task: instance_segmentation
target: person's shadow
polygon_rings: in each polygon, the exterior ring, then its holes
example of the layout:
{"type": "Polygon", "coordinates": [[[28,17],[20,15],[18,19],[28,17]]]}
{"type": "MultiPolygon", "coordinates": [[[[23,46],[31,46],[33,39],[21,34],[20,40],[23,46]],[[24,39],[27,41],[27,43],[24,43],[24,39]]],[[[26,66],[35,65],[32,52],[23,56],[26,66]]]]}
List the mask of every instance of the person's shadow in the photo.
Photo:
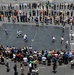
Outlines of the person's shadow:
{"type": "Polygon", "coordinates": [[[53,71],[50,73],[55,73],[53,74],[57,73],[57,71],[53,71]]]}

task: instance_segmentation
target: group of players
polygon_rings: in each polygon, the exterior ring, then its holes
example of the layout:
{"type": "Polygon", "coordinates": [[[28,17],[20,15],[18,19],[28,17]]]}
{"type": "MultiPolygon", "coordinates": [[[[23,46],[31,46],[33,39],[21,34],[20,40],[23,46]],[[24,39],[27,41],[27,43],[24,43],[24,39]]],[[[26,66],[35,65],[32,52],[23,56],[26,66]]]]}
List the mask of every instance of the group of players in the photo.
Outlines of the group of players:
{"type": "MultiPolygon", "coordinates": [[[[28,40],[27,34],[24,34],[23,36],[22,32],[23,31],[17,30],[17,38],[22,38],[23,37],[24,41],[27,42],[28,40]]],[[[5,34],[8,35],[8,32],[6,28],[5,30],[5,34]]]]}

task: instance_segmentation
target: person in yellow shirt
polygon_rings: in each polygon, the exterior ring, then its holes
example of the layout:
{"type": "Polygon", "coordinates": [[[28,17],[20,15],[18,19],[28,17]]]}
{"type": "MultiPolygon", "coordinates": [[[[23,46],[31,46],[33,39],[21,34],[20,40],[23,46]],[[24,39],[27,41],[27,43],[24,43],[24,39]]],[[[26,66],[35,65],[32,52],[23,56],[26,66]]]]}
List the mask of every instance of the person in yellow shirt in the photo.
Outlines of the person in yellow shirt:
{"type": "Polygon", "coordinates": [[[14,24],[16,20],[16,18],[15,14],[13,17],[12,15],[12,20],[14,24]]]}
{"type": "Polygon", "coordinates": [[[64,14],[64,11],[62,11],[62,14],[64,14]]]}
{"type": "Polygon", "coordinates": [[[37,68],[37,60],[35,58],[34,63],[34,68],[37,68]]]}

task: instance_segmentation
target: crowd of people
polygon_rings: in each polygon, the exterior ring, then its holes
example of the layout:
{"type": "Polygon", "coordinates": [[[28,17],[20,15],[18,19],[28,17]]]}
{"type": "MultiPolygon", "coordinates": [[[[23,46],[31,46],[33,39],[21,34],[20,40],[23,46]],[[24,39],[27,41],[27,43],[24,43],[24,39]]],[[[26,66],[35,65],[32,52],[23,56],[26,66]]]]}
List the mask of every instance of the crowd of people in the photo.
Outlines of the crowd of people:
{"type": "MultiPolygon", "coordinates": [[[[0,49],[0,64],[4,65],[8,68],[6,68],[7,70],[5,71],[9,72],[11,68],[9,65],[10,63],[8,61],[10,58],[12,62],[13,61],[15,64],[13,67],[14,71],[14,75],[17,75],[18,73],[17,69],[17,65],[16,62],[20,63],[20,65],[21,75],[24,75],[25,74],[24,70],[24,66],[28,66],[28,71],[27,75],[31,75],[32,73],[36,73],[36,75],[38,75],[38,70],[35,69],[37,69],[37,65],[40,64],[47,65],[48,66],[52,65],[53,67],[53,71],[55,74],[56,70],[57,65],[58,66],[63,66],[61,65],[66,64],[70,63],[70,62],[73,58],[74,52],[69,51],[71,52],[69,52],[61,50],[56,51],[54,50],[46,50],[48,49],[40,51],[34,50],[33,51],[32,46],[28,47],[20,48],[19,49],[14,46],[12,47],[7,47],[9,46],[5,47],[4,48],[1,44],[0,49]]],[[[74,62],[72,62],[73,63],[74,65],[74,62]]],[[[73,65],[72,66],[73,68],[73,65]]]]}
{"type": "MultiPolygon", "coordinates": [[[[65,26],[66,23],[69,24],[73,25],[74,23],[74,19],[73,15],[74,5],[73,3],[69,4],[71,3],[61,3],[55,4],[57,3],[52,3],[52,5],[49,1],[45,3],[28,3],[24,5],[23,3],[19,4],[19,6],[16,5],[15,8],[11,3],[7,6],[3,5],[1,5],[0,16],[0,21],[5,21],[5,18],[9,19],[8,20],[8,22],[11,22],[12,20],[13,23],[18,22],[23,22],[42,23],[42,24],[44,23],[48,24],[48,23],[52,24],[52,23],[60,25],[60,22],[63,26],[62,31],[64,34],[65,26]],[[25,12],[28,8],[29,12],[25,12]]],[[[58,66],[62,66],[64,64],[68,64],[72,59],[73,61],[73,57],[74,53],[61,50],[56,51],[54,50],[46,50],[48,49],[40,51],[34,50],[33,51],[32,46],[28,47],[19,48],[19,49],[14,46],[12,47],[3,47],[1,44],[0,49],[0,64],[4,65],[6,66],[6,70],[8,73],[11,69],[12,68],[8,65],[11,64],[7,61],[10,59],[16,64],[13,67],[14,71],[14,75],[18,75],[17,66],[16,62],[19,62],[20,64],[21,75],[24,75],[25,74],[24,70],[24,66],[28,66],[28,71],[27,75],[31,75],[32,73],[36,73],[36,75],[38,75],[38,71],[37,66],[38,64],[42,64],[44,65],[51,66],[52,64],[53,68],[53,72],[55,73],[56,71],[56,67],[58,66]]],[[[17,37],[18,39],[21,35],[22,38],[22,33],[21,31],[17,31],[18,36],[17,37]]],[[[24,41],[28,41],[27,34],[25,34],[23,38],[24,38],[24,41]]],[[[52,43],[54,43],[56,39],[55,36],[52,36],[52,43]]],[[[61,42],[60,40],[61,44],[62,44],[64,40],[64,36],[61,36],[61,42]]],[[[68,43],[69,43],[67,39],[66,41],[66,48],[68,47],[68,43]]],[[[5,29],[5,34],[8,35],[7,29],[5,29]]],[[[73,37],[71,33],[71,38],[73,41],[73,37]]],[[[74,66],[74,62],[71,63],[73,63],[72,66],[74,66]]],[[[72,26],[71,29],[72,31],[72,26]]]]}
{"type": "Polygon", "coordinates": [[[45,3],[24,3],[26,4],[22,3],[18,4],[15,5],[10,3],[8,6],[2,5],[1,4],[0,16],[0,20],[3,21],[4,21],[5,16],[8,20],[8,22],[12,21],[13,23],[18,22],[28,22],[37,23],[35,22],[42,23],[48,23],[46,24],[50,23],[53,24],[51,23],[58,24],[59,26],[60,23],[65,24],[66,23],[70,24],[70,23],[74,24],[74,19],[73,15],[74,5],[73,3],[65,3],[67,2],[61,3],[50,3],[49,1],[45,3]]]}

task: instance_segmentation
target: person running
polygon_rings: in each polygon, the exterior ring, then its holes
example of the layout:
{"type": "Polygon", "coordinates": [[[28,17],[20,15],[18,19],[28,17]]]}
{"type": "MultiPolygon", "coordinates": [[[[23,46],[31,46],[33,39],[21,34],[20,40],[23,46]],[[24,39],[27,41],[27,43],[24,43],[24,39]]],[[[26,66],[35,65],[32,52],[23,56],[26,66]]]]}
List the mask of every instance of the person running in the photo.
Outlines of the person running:
{"type": "Polygon", "coordinates": [[[22,35],[22,31],[19,31],[18,29],[17,34],[18,35],[17,38],[24,37],[22,35]]]}
{"type": "Polygon", "coordinates": [[[64,39],[63,35],[62,37],[61,35],[61,45],[63,43],[64,39]]]}
{"type": "Polygon", "coordinates": [[[66,44],[66,46],[65,46],[67,50],[68,46],[69,43],[67,39],[66,44]]]}
{"type": "Polygon", "coordinates": [[[55,42],[55,38],[56,37],[52,36],[52,42],[55,42]]]}
{"type": "Polygon", "coordinates": [[[28,40],[27,34],[25,34],[24,37],[23,37],[25,42],[29,41],[28,40]]]}

